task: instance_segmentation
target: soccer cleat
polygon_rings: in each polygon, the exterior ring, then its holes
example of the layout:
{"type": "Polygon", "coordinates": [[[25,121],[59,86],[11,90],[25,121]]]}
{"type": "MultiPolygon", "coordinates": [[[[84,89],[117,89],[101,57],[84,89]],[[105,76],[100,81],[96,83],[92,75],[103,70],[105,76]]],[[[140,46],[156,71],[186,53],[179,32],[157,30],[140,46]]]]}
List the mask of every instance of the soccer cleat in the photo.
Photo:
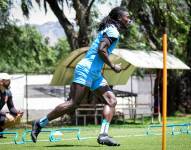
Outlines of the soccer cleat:
{"type": "Polygon", "coordinates": [[[39,120],[37,120],[33,122],[31,134],[31,138],[34,143],[36,143],[38,134],[41,132],[41,127],[39,123],[39,120]]]}
{"type": "Polygon", "coordinates": [[[111,137],[106,134],[100,134],[98,137],[97,142],[100,144],[110,146],[120,146],[120,144],[118,143],[111,137]]]}

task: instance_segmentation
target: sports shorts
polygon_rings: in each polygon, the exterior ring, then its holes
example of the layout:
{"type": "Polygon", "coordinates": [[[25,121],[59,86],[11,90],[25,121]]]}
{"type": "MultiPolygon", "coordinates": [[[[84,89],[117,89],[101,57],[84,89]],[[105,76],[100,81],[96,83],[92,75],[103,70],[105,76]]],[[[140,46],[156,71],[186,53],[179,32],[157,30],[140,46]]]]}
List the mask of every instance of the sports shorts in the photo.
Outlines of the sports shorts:
{"type": "Polygon", "coordinates": [[[104,78],[101,73],[102,72],[97,72],[91,71],[86,67],[82,65],[77,64],[74,73],[73,82],[78,83],[84,85],[88,87],[92,90],[96,90],[98,88],[102,86],[108,85],[107,81],[104,78]]]}

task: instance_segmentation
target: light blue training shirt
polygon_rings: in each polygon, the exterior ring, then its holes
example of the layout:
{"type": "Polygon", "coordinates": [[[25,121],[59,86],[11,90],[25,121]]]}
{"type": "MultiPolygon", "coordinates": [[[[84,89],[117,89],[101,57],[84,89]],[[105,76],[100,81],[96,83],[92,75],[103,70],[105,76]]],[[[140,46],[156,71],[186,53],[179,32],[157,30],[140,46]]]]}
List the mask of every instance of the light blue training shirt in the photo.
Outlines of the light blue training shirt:
{"type": "Polygon", "coordinates": [[[107,50],[108,50],[108,54],[110,55],[112,51],[116,46],[117,43],[119,39],[119,32],[115,26],[111,24],[111,25],[107,27],[103,30],[98,33],[97,37],[93,42],[91,46],[85,56],[76,66],[74,74],[73,82],[75,82],[89,87],[93,90],[99,87],[100,86],[102,86],[107,83],[103,77],[101,73],[104,63],[104,62],[98,53],[98,48],[100,43],[106,35],[109,38],[116,39],[116,40],[112,42],[110,46],[107,50]]]}

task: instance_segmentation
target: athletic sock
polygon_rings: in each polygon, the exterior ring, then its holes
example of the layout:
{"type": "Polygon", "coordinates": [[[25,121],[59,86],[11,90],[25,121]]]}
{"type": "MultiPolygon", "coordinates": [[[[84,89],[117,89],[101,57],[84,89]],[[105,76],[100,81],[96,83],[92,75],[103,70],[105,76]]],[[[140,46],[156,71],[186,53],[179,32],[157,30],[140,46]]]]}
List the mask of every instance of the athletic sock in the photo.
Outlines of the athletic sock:
{"type": "Polygon", "coordinates": [[[102,120],[102,121],[100,134],[108,134],[108,131],[110,123],[105,119],[102,120]]]}
{"type": "Polygon", "coordinates": [[[47,117],[46,115],[45,117],[41,118],[39,122],[39,123],[41,127],[45,127],[49,122],[48,118],[47,117]]]}

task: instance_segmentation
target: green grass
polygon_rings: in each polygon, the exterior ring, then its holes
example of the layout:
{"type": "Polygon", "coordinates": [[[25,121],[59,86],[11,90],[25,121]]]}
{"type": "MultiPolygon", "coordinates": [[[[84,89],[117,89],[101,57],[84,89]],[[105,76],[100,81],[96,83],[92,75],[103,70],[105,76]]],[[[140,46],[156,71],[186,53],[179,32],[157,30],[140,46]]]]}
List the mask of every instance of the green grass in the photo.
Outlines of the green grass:
{"type": "MultiPolygon", "coordinates": [[[[0,149],[3,150],[46,150],[44,149],[57,150],[99,150],[99,149],[104,150],[114,149],[119,150],[161,150],[161,135],[146,135],[145,133],[147,128],[147,124],[143,125],[124,124],[122,125],[111,125],[109,133],[122,145],[119,147],[113,147],[113,148],[97,144],[96,139],[98,134],[100,130],[100,126],[89,125],[84,127],[85,126],[78,126],[81,130],[81,137],[89,137],[89,138],[79,141],[75,139],[70,139],[75,137],[76,133],[63,133],[63,140],[59,142],[44,142],[40,141],[35,144],[33,143],[28,143],[20,145],[10,144],[5,144],[12,141],[12,137],[8,135],[6,139],[0,139],[0,149]]],[[[191,134],[181,134],[173,136],[167,133],[167,150],[191,150],[191,134]]],[[[168,123],[185,123],[191,121],[191,117],[172,117],[168,119],[168,123]]],[[[48,140],[48,134],[44,133],[40,133],[38,140],[48,140]]],[[[21,134],[24,129],[16,129],[10,131],[17,131],[21,134]]],[[[156,132],[161,133],[160,127],[157,130],[153,129],[152,133],[156,132]]],[[[170,132],[172,128],[167,128],[167,131],[170,132]]],[[[31,138],[28,134],[27,139],[31,138]]]]}

